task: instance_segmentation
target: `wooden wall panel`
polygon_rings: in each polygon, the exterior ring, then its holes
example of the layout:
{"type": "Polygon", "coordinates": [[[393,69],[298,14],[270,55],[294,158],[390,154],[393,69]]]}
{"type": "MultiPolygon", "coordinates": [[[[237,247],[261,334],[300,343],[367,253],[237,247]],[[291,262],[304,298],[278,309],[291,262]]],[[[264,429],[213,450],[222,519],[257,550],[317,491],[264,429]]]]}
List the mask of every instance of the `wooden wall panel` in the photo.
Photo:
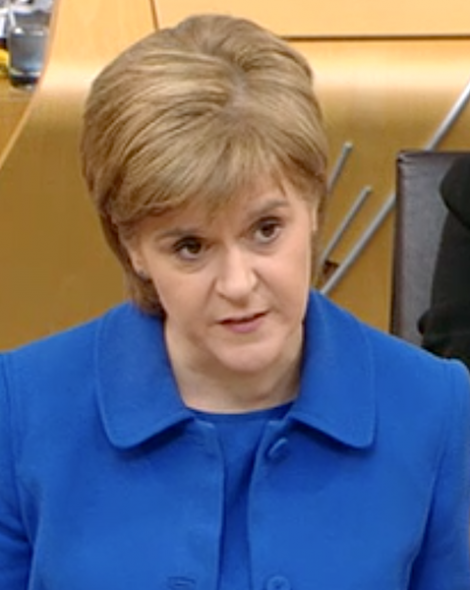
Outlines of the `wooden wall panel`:
{"type": "Polygon", "coordinates": [[[0,76],[0,155],[5,150],[12,137],[15,132],[16,127],[20,122],[23,115],[27,108],[31,98],[31,92],[14,88],[9,82],[6,77],[0,76]]]}
{"type": "Polygon", "coordinates": [[[265,2],[249,0],[155,0],[160,26],[166,26],[174,24],[189,14],[200,12],[219,12],[245,16],[253,19],[282,35],[346,36],[383,35],[467,35],[470,16],[470,4],[465,0],[449,0],[445,3],[422,0],[411,2],[407,0],[380,1],[374,0],[328,0],[327,2],[298,0],[291,0],[287,2],[265,2]]]}
{"type": "MultiPolygon", "coordinates": [[[[341,177],[330,199],[330,213],[327,222],[325,244],[361,190],[369,184],[373,192],[342,241],[332,253],[332,260],[340,265],[377,214],[394,193],[396,154],[402,149],[421,149],[428,146],[462,94],[467,90],[470,79],[470,37],[466,39],[361,40],[325,41],[319,40],[295,44],[307,56],[315,72],[317,89],[323,107],[330,141],[332,167],[345,142],[351,142],[353,147],[341,177]]],[[[350,270],[330,293],[331,297],[370,323],[384,329],[388,328],[390,308],[393,230],[393,215],[390,214],[350,270]]],[[[460,115],[435,147],[439,149],[469,149],[470,105],[464,104],[460,115]]]]}
{"type": "Polygon", "coordinates": [[[0,157],[0,264],[2,280],[0,291],[0,348],[10,347],[82,321],[99,312],[123,296],[120,271],[105,246],[80,173],[78,148],[82,109],[92,79],[99,69],[126,46],[154,29],[155,22],[151,0],[119,2],[111,0],[58,0],[52,26],[50,53],[44,75],[31,100],[26,116],[0,157]]]}

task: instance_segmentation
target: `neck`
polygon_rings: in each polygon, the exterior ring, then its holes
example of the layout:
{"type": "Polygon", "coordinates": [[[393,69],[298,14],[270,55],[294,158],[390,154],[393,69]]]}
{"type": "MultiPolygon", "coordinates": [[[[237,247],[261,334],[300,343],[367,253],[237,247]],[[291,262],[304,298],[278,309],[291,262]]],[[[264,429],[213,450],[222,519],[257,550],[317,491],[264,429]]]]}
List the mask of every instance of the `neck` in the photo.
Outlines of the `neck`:
{"type": "Polygon", "coordinates": [[[181,396],[186,405],[191,408],[203,411],[221,413],[241,413],[278,406],[291,401],[296,398],[298,392],[300,357],[300,351],[295,358],[284,359],[261,374],[257,373],[253,374],[228,373],[212,371],[208,372],[178,363],[178,359],[172,359],[173,369],[181,396]]]}

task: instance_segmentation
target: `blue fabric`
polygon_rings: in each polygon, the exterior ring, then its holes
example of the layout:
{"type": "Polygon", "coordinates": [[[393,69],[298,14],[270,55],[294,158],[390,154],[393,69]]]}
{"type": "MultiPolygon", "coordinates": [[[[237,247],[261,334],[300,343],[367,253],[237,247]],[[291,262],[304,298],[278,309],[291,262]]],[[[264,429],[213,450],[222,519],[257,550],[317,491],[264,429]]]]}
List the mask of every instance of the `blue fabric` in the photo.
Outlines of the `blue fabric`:
{"type": "MultiPolygon", "coordinates": [[[[225,497],[223,458],[215,426],[195,417],[179,397],[164,346],[161,322],[125,304],[89,324],[0,356],[0,588],[7,590],[192,590],[218,590],[225,497]]],[[[470,590],[468,532],[470,488],[470,402],[468,374],[461,363],[439,359],[368,327],[317,294],[312,294],[305,323],[305,346],[299,395],[284,418],[267,424],[256,452],[246,507],[252,590],[470,590]]]]}
{"type": "Polygon", "coordinates": [[[218,414],[203,412],[196,412],[196,416],[215,426],[220,444],[224,463],[224,510],[221,545],[219,590],[237,590],[250,588],[251,569],[247,513],[249,491],[251,486],[251,478],[258,446],[266,424],[284,416],[291,404],[286,404],[274,408],[239,414],[218,414]]]}

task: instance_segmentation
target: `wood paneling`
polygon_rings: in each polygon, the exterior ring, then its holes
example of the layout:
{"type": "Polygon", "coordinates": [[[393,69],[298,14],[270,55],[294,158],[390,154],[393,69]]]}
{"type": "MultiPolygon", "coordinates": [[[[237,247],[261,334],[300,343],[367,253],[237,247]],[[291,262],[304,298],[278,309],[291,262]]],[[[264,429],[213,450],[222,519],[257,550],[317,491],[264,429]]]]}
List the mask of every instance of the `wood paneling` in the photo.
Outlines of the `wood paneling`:
{"type": "Polygon", "coordinates": [[[2,271],[2,283],[0,291],[0,348],[9,347],[85,320],[121,298],[123,294],[121,274],[105,246],[80,173],[78,147],[82,109],[92,79],[100,68],[125,47],[155,28],[153,9],[150,0],[118,2],[111,0],[58,0],[51,31],[50,53],[43,77],[31,100],[28,116],[23,119],[15,141],[0,156],[0,267],[2,271]]]}
{"type": "MultiPolygon", "coordinates": [[[[394,193],[396,154],[402,149],[421,149],[428,146],[466,88],[470,78],[470,37],[466,39],[429,40],[425,39],[364,41],[360,40],[314,41],[295,44],[307,56],[315,73],[317,90],[323,107],[331,146],[331,161],[332,165],[345,142],[351,142],[353,147],[343,173],[330,199],[330,211],[326,231],[326,243],[363,187],[370,186],[372,190],[370,197],[332,256],[335,263],[341,263],[377,214],[394,193]]],[[[370,323],[388,329],[390,304],[393,218],[391,213],[350,270],[331,293],[331,297],[370,323]]],[[[466,105],[435,148],[448,150],[469,149],[470,105],[466,105]]]]}
{"type": "Polygon", "coordinates": [[[5,150],[8,143],[13,137],[16,128],[20,123],[22,117],[27,109],[32,93],[28,91],[14,88],[9,82],[6,77],[0,77],[0,154],[5,150]]]}
{"type": "Polygon", "coordinates": [[[219,12],[245,16],[255,20],[282,35],[342,36],[387,35],[452,35],[467,34],[470,17],[470,4],[464,0],[449,0],[445,3],[420,0],[413,2],[406,0],[381,1],[373,0],[330,0],[326,2],[298,0],[291,0],[287,2],[264,2],[249,0],[155,0],[160,26],[173,25],[189,14],[204,12],[219,12]]]}

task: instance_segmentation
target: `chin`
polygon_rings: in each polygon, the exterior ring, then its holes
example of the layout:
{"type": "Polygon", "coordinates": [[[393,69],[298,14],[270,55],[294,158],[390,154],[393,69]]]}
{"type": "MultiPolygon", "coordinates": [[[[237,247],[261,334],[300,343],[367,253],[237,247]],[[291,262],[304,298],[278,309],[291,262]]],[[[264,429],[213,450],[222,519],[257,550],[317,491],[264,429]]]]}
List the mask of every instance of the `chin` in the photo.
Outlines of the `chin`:
{"type": "Polygon", "coordinates": [[[250,349],[245,351],[241,350],[233,351],[231,355],[225,358],[219,357],[219,362],[229,371],[241,374],[252,375],[260,373],[273,367],[281,355],[280,352],[276,354],[272,351],[255,351],[250,349]]]}

